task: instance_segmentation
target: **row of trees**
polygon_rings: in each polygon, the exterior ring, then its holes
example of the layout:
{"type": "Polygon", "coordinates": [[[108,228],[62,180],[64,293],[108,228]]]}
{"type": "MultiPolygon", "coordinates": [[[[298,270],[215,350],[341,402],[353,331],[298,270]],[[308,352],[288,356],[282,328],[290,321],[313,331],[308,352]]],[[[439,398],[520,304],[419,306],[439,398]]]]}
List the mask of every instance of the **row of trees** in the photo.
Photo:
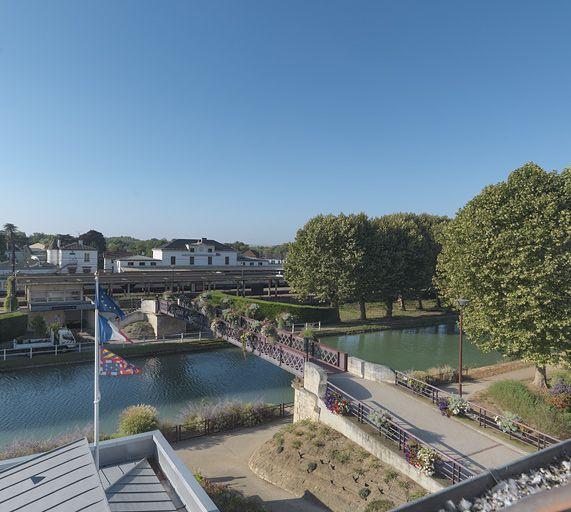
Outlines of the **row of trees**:
{"type": "Polygon", "coordinates": [[[420,296],[435,291],[449,307],[456,308],[461,297],[469,302],[464,311],[464,328],[470,339],[485,351],[496,350],[508,356],[524,359],[536,365],[535,384],[547,386],[546,365],[571,365],[571,170],[547,172],[531,162],[511,173],[506,181],[487,187],[458,212],[454,220],[430,215],[396,214],[370,219],[365,214],[316,216],[299,230],[289,252],[285,268],[286,278],[294,290],[302,296],[311,296],[335,306],[347,301],[359,301],[363,319],[367,300],[384,300],[389,317],[392,313],[392,304],[398,296],[420,296]]]}
{"type": "Polygon", "coordinates": [[[415,297],[420,300],[433,291],[433,278],[440,246],[438,234],[449,219],[445,217],[426,214],[398,213],[370,219],[364,213],[348,215],[320,215],[313,218],[297,232],[295,241],[290,245],[285,267],[285,278],[296,293],[303,297],[311,296],[336,308],[343,302],[359,301],[361,318],[366,320],[366,303],[370,301],[382,301],[386,304],[387,316],[392,316],[393,304],[398,298],[415,297]]]}

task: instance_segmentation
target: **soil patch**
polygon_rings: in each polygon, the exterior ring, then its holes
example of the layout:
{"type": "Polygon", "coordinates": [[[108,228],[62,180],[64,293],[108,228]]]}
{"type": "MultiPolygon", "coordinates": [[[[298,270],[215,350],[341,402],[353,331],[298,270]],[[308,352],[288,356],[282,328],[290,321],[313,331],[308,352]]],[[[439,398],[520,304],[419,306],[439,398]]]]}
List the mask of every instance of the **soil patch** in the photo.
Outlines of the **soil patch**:
{"type": "Polygon", "coordinates": [[[379,510],[387,510],[423,496],[426,492],[412,480],[398,472],[337,432],[323,425],[307,421],[301,421],[288,426],[276,433],[273,438],[255,451],[249,462],[250,469],[261,478],[298,496],[303,495],[307,490],[335,512],[367,512],[379,510]]]}

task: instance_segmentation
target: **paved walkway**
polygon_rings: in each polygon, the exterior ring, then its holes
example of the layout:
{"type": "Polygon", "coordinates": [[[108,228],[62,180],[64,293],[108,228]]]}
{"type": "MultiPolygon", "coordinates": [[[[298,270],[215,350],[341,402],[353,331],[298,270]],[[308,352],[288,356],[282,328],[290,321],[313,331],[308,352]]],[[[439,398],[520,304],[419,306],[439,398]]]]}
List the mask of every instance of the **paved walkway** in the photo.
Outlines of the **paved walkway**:
{"type": "Polygon", "coordinates": [[[195,472],[200,472],[203,476],[216,483],[226,484],[233,488],[242,492],[246,497],[257,497],[263,501],[267,509],[273,512],[328,512],[328,508],[306,497],[297,497],[257,477],[248,467],[248,461],[255,450],[261,445],[270,439],[280,428],[292,421],[285,419],[258,427],[207,436],[172,445],[177,454],[188,467],[195,472]]]}
{"type": "Polygon", "coordinates": [[[373,406],[384,408],[390,411],[393,419],[399,426],[453,458],[458,460],[476,473],[488,468],[492,468],[522,457],[525,452],[509,447],[478,432],[458,421],[441,415],[436,407],[393,385],[369,381],[345,373],[329,376],[329,381],[355,398],[373,406]]]}

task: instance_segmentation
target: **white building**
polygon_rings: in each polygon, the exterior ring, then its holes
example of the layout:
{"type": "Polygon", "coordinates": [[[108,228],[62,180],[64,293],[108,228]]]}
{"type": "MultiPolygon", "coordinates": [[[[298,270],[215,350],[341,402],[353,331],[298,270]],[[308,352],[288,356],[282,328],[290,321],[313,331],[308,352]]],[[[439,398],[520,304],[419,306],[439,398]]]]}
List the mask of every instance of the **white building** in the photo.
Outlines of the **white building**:
{"type": "Polygon", "coordinates": [[[70,244],[62,246],[58,240],[51,243],[47,250],[47,263],[56,265],[60,273],[67,273],[71,274],[78,273],[94,273],[97,269],[97,249],[84,245],[82,241],[74,242],[70,244]]]}
{"type": "Polygon", "coordinates": [[[152,270],[162,265],[162,261],[143,255],[132,255],[121,258],[117,258],[114,262],[113,267],[113,272],[121,272],[139,270],[152,270]]]}
{"type": "Polygon", "coordinates": [[[205,238],[199,239],[175,239],[159,248],[153,249],[153,260],[161,260],[161,266],[189,267],[200,266],[234,266],[238,265],[238,252],[230,247],[217,241],[205,238]]]}

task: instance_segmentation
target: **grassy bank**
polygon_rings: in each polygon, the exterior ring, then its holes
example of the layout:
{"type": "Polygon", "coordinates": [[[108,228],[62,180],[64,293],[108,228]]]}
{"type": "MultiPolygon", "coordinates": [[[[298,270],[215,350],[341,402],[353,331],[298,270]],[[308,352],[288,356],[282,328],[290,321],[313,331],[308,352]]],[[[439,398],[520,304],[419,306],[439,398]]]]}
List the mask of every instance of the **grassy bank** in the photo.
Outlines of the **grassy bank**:
{"type": "MultiPolygon", "coordinates": [[[[436,307],[436,301],[432,299],[423,301],[423,309],[418,309],[418,301],[405,301],[405,308],[407,309],[402,310],[396,301],[393,306],[393,316],[399,318],[406,317],[408,318],[438,316],[443,314],[443,310],[436,307]]],[[[347,303],[340,306],[339,310],[341,322],[345,323],[356,322],[362,322],[360,319],[360,311],[358,303],[347,303]]],[[[386,307],[384,302],[367,302],[366,307],[367,317],[368,321],[382,320],[386,320],[386,307]]]]}
{"type": "Polygon", "coordinates": [[[259,314],[260,318],[267,318],[272,320],[282,313],[288,312],[294,316],[296,322],[315,322],[332,323],[338,321],[337,309],[321,306],[315,306],[283,302],[269,301],[247,297],[241,297],[228,294],[218,291],[209,292],[212,298],[212,304],[219,306],[224,298],[228,304],[238,308],[252,304],[257,304],[259,307],[259,314]]]}
{"type": "Polygon", "coordinates": [[[503,412],[512,412],[521,418],[523,422],[541,431],[563,439],[571,437],[571,411],[558,411],[546,401],[546,394],[539,390],[532,390],[525,384],[519,381],[507,380],[493,383],[482,397],[490,402],[503,412]]]}
{"type": "MultiPolygon", "coordinates": [[[[185,352],[189,352],[224,348],[229,346],[226,342],[218,340],[192,340],[194,341],[128,345],[127,346],[106,344],[105,347],[120,356],[131,359],[139,357],[143,357],[185,352]]],[[[15,358],[4,361],[0,361],[0,372],[17,370],[49,366],[54,366],[92,362],[94,353],[90,350],[82,353],[73,352],[57,355],[47,355],[35,356],[31,359],[24,357],[15,358]]]]}

